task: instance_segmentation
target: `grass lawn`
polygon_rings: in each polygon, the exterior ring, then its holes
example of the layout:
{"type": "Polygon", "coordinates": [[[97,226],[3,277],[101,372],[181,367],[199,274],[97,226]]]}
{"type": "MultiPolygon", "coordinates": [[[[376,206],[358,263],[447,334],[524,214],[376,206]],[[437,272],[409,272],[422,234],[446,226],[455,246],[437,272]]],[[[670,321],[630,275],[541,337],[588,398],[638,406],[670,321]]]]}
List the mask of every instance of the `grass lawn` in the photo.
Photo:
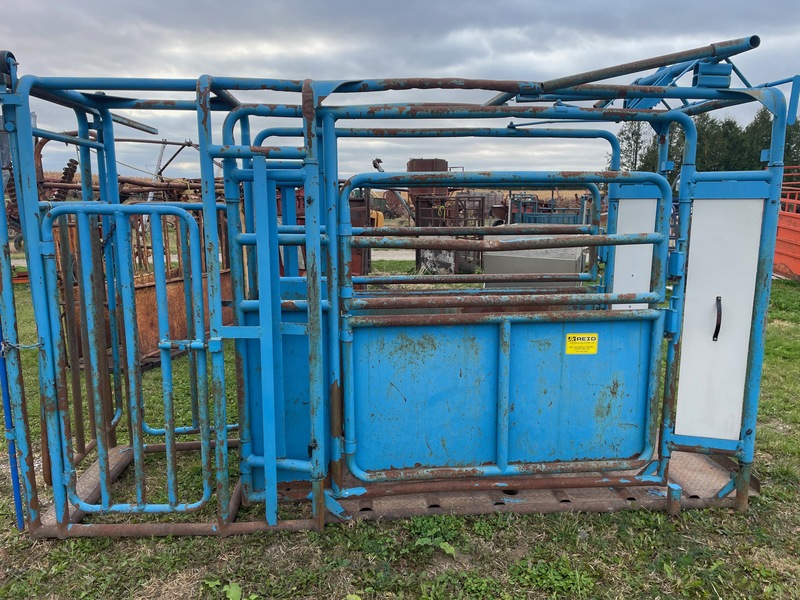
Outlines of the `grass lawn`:
{"type": "MultiPolygon", "coordinates": [[[[763,385],[755,471],[762,481],[762,496],[753,499],[747,515],[725,510],[684,511],[676,518],[661,512],[634,511],[609,514],[496,515],[479,517],[429,516],[391,522],[363,522],[327,526],[325,532],[263,533],[224,539],[190,538],[160,539],[84,539],[33,542],[15,530],[7,463],[0,467],[0,598],[333,598],[353,600],[357,598],[656,598],[697,597],[724,598],[800,598],[800,295],[800,283],[776,281],[773,288],[763,385]]],[[[20,301],[22,341],[29,344],[34,338],[28,303],[20,301]]],[[[36,364],[28,361],[27,376],[35,379],[36,364]]]]}

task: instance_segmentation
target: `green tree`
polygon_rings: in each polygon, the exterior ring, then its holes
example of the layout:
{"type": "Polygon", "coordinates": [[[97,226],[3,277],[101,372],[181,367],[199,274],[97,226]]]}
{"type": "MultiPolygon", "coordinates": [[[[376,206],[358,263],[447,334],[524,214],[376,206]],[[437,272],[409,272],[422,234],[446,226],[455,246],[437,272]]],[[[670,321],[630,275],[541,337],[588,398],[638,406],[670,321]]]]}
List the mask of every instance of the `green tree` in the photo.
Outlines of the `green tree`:
{"type": "Polygon", "coordinates": [[[649,145],[653,145],[655,136],[651,127],[648,123],[640,121],[630,121],[623,124],[618,134],[621,151],[621,170],[633,171],[642,170],[643,166],[643,162],[649,145]]]}
{"type": "Polygon", "coordinates": [[[756,114],[754,118],[744,129],[740,151],[742,162],[742,168],[750,170],[757,170],[763,168],[763,164],[760,158],[762,150],[770,147],[772,132],[772,115],[767,109],[762,107],[756,114]]]}

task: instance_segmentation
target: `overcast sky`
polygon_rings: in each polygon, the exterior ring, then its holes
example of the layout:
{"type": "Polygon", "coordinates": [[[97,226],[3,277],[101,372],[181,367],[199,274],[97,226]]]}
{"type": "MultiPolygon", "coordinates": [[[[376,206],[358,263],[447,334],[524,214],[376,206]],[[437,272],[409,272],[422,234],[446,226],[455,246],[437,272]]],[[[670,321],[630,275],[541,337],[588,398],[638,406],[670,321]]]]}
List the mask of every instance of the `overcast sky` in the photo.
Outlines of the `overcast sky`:
{"type": "MultiPolygon", "coordinates": [[[[18,2],[0,18],[1,45],[15,53],[21,74],[72,76],[196,77],[201,74],[287,78],[339,79],[454,76],[469,78],[541,80],[755,34],[762,37],[761,47],[734,59],[753,84],[800,74],[800,0],[692,2],[677,0],[669,3],[573,1],[452,1],[358,2],[351,0],[327,1],[164,1],[140,0],[135,2],[30,0],[18,2]]],[[[371,170],[370,160],[380,155],[387,170],[404,170],[408,158],[437,156],[468,169],[599,169],[605,167],[607,147],[603,142],[481,141],[385,141],[342,143],[342,174],[371,170]]],[[[198,139],[193,115],[130,115],[159,128],[158,138],[198,139]]],[[[158,146],[121,152],[120,161],[146,171],[154,170],[158,146]]],[[[68,112],[35,106],[40,126],[59,130],[74,128],[68,112]]],[[[46,168],[58,170],[75,151],[52,142],[45,155],[46,168]]],[[[194,160],[187,155],[166,172],[169,176],[196,176],[194,160]]],[[[455,101],[484,101],[493,93],[462,94],[455,101]]],[[[733,116],[746,123],[752,113],[738,110],[733,116]]],[[[117,136],[144,135],[121,127],[117,136]]]]}

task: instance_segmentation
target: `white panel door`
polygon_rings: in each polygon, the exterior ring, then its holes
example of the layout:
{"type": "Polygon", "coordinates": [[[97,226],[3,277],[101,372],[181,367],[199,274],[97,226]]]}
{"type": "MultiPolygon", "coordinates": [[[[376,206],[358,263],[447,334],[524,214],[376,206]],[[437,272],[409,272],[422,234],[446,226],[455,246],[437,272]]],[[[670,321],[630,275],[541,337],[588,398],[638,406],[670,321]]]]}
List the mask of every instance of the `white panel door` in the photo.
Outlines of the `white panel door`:
{"type": "Polygon", "coordinates": [[[759,245],[764,201],[759,199],[747,200],[695,200],[693,207],[690,237],[675,428],[677,434],[729,440],[739,440],[744,394],[744,386],[751,328],[759,245]],[[713,340],[718,314],[716,297],[721,297],[721,324],[717,341],[713,340]]]}
{"type": "MultiPolygon", "coordinates": [[[[650,290],[650,284],[652,264],[653,246],[649,245],[637,245],[619,246],[615,247],[613,292],[620,293],[646,292],[650,290]]],[[[618,204],[617,233],[652,233],[655,229],[655,224],[657,203],[657,199],[621,199],[618,204]]],[[[611,307],[616,310],[642,309],[647,308],[647,304],[616,304],[611,307]]]]}

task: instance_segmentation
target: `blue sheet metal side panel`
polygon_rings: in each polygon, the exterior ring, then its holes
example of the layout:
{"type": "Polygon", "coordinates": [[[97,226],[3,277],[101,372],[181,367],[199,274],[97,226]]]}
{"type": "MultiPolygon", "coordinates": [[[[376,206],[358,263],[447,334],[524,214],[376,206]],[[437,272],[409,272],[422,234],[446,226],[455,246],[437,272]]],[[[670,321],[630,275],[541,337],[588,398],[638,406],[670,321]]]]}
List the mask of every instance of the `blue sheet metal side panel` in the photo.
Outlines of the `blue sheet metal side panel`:
{"type": "MultiPolygon", "coordinates": [[[[354,363],[360,366],[355,372],[357,463],[366,470],[395,468],[471,466],[496,463],[499,326],[486,324],[431,328],[413,327],[364,328],[354,330],[354,363]]],[[[511,325],[509,462],[538,462],[637,458],[645,449],[647,382],[652,322],[616,322],[601,321],[576,324],[553,322],[511,325]],[[599,335],[597,355],[565,355],[566,334],[590,332],[599,335]]]]}
{"type": "Polygon", "coordinates": [[[395,327],[358,329],[354,331],[355,396],[358,400],[355,417],[358,446],[356,457],[359,465],[367,470],[421,466],[466,466],[495,461],[497,377],[499,334],[497,325],[465,325],[429,328],[417,327],[395,327]]]}
{"type": "Polygon", "coordinates": [[[561,461],[626,459],[638,457],[646,446],[647,396],[652,321],[596,321],[598,322],[515,324],[511,329],[509,461],[561,461]],[[566,336],[572,333],[593,333],[598,335],[597,354],[566,354],[566,336]]]}
{"type": "MultiPolygon", "coordinates": [[[[310,441],[310,430],[308,340],[306,335],[283,335],[284,391],[284,413],[285,431],[278,431],[276,436],[278,448],[285,443],[286,455],[278,457],[302,460],[308,460],[308,448],[310,441]]],[[[253,453],[257,456],[263,456],[262,411],[260,393],[260,379],[261,375],[259,345],[259,340],[246,340],[247,351],[252,358],[249,362],[250,370],[246,375],[250,381],[251,397],[247,400],[251,409],[251,426],[253,445],[253,453]]],[[[282,321],[288,323],[306,323],[306,312],[282,312],[282,321]]],[[[278,469],[278,481],[291,481],[309,478],[307,473],[282,471],[278,469]]],[[[259,467],[253,467],[253,480],[254,490],[260,491],[264,490],[263,469],[259,467]]],[[[245,317],[245,325],[258,325],[258,314],[254,312],[246,312],[245,317]]],[[[327,331],[323,330],[324,343],[327,343],[327,331]]],[[[328,369],[328,360],[325,354],[324,365],[328,369]]],[[[326,413],[325,422],[329,423],[329,417],[326,413]]]]}

